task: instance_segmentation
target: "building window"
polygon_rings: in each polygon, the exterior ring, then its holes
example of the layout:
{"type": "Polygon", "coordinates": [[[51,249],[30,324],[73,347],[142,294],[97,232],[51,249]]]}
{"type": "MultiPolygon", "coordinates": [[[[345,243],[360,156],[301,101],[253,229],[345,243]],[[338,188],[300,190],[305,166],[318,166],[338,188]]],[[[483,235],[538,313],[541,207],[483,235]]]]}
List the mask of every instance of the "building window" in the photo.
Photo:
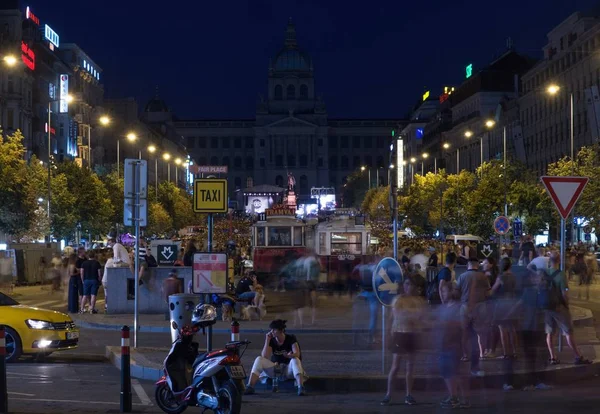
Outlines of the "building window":
{"type": "Polygon", "coordinates": [[[7,92],[10,93],[14,93],[14,80],[13,76],[9,75],[7,77],[7,92]]]}
{"type": "Polygon", "coordinates": [[[263,168],[266,166],[265,160],[264,158],[260,158],[259,163],[260,167],[263,168]]]}
{"type": "Polygon", "coordinates": [[[242,148],[242,141],[241,137],[235,137],[234,140],[234,148],[238,149],[241,148],[242,148]]]}
{"type": "Polygon", "coordinates": [[[240,157],[235,157],[234,160],[234,168],[238,169],[241,168],[242,168],[242,158],[240,157]]]}
{"type": "Polygon", "coordinates": [[[306,84],[302,84],[300,87],[300,99],[308,99],[308,87],[306,84]]]}
{"type": "Polygon", "coordinates": [[[329,159],[329,168],[332,169],[337,169],[337,157],[335,156],[331,156],[329,159]]]}
{"type": "Polygon", "coordinates": [[[265,147],[265,141],[264,139],[260,139],[260,147],[265,147]]]}
{"type": "Polygon", "coordinates": [[[341,159],[341,168],[343,169],[347,169],[348,167],[348,157],[346,156],[342,156],[341,159]]]}
{"type": "Polygon", "coordinates": [[[254,158],[250,156],[249,156],[247,157],[246,158],[246,169],[250,170],[254,168],[254,158]]]}
{"type": "Polygon", "coordinates": [[[306,175],[302,175],[300,178],[299,185],[299,189],[301,194],[308,194],[308,179],[306,175]]]}
{"type": "Polygon", "coordinates": [[[251,177],[247,177],[246,183],[246,187],[248,188],[252,188],[253,186],[253,178],[251,177]]]}
{"type": "Polygon", "coordinates": [[[303,154],[299,156],[299,163],[300,167],[307,167],[308,163],[308,159],[307,155],[303,154]]]}
{"type": "Polygon", "coordinates": [[[187,148],[195,148],[196,141],[196,137],[188,137],[187,140],[187,148]]]}
{"type": "Polygon", "coordinates": [[[277,175],[275,181],[275,185],[282,187],[283,185],[283,177],[281,175],[277,175]]]}
{"type": "Polygon", "coordinates": [[[230,148],[230,141],[229,137],[226,137],[222,138],[222,148],[223,148],[227,149],[230,148]]]}
{"type": "Polygon", "coordinates": [[[370,156],[365,156],[365,164],[367,168],[370,167],[372,167],[372,157],[370,156]]]}
{"type": "Polygon", "coordinates": [[[353,137],[352,138],[352,144],[353,148],[360,148],[360,138],[359,136],[355,136],[353,137]]]}
{"type": "Polygon", "coordinates": [[[210,165],[213,166],[217,166],[219,165],[218,158],[216,156],[212,156],[214,157],[211,157],[210,161],[210,165]]]}
{"type": "Polygon", "coordinates": [[[218,147],[218,139],[216,137],[212,137],[211,140],[211,148],[213,149],[217,149],[218,147]]]}
{"type": "Polygon", "coordinates": [[[349,254],[358,255],[362,254],[362,233],[356,232],[350,232],[346,233],[331,233],[331,254],[341,254],[345,253],[349,254]]]}
{"type": "Polygon", "coordinates": [[[295,89],[294,85],[289,85],[287,86],[286,97],[288,99],[295,99],[295,89]]]}
{"type": "Polygon", "coordinates": [[[324,139],[320,138],[318,140],[318,146],[321,147],[323,146],[323,140],[324,139]]]}
{"type": "Polygon", "coordinates": [[[11,130],[15,129],[14,126],[14,109],[12,108],[8,108],[7,111],[7,129],[11,130]]]}
{"type": "Polygon", "coordinates": [[[207,160],[206,157],[200,157],[198,163],[202,166],[206,165],[207,160]]]}
{"type": "Polygon", "coordinates": [[[274,91],[274,99],[277,100],[281,100],[283,99],[282,86],[280,85],[276,85],[274,91]]]}
{"type": "Polygon", "coordinates": [[[250,149],[254,147],[254,138],[252,137],[246,137],[245,140],[245,148],[250,149]]]}
{"type": "Polygon", "coordinates": [[[337,149],[338,145],[338,137],[336,136],[333,136],[329,137],[329,148],[332,149],[337,149]]]}
{"type": "Polygon", "coordinates": [[[283,156],[281,155],[276,155],[275,159],[275,163],[276,167],[283,167],[283,156]]]}
{"type": "Polygon", "coordinates": [[[241,187],[241,178],[239,177],[235,177],[234,184],[236,189],[240,189],[241,187]]]}
{"type": "Polygon", "coordinates": [[[377,159],[377,165],[375,165],[379,168],[383,168],[384,166],[383,156],[378,156],[377,159]]]}
{"type": "Polygon", "coordinates": [[[294,155],[290,154],[287,158],[287,166],[290,167],[295,167],[296,165],[296,159],[294,155]]]}
{"type": "Polygon", "coordinates": [[[384,137],[379,136],[378,138],[377,136],[377,148],[381,149],[382,148],[384,147],[384,137]]]}
{"type": "Polygon", "coordinates": [[[360,168],[361,164],[361,161],[360,156],[354,156],[353,159],[353,168],[356,169],[360,168]]]}
{"type": "Polygon", "coordinates": [[[222,165],[225,166],[229,166],[230,161],[229,158],[230,157],[223,157],[222,162],[221,166],[222,165]]]}
{"type": "Polygon", "coordinates": [[[371,137],[364,137],[363,140],[363,147],[366,148],[372,148],[372,141],[371,137]]]}
{"type": "Polygon", "coordinates": [[[323,158],[321,157],[318,158],[318,164],[317,162],[318,167],[323,167],[324,165],[323,158]]]}
{"type": "Polygon", "coordinates": [[[349,138],[345,136],[341,136],[343,137],[340,137],[340,148],[345,149],[347,149],[349,146],[349,138]]]}
{"type": "Polygon", "coordinates": [[[198,137],[197,142],[198,144],[198,148],[206,148],[206,137],[198,137]]]}

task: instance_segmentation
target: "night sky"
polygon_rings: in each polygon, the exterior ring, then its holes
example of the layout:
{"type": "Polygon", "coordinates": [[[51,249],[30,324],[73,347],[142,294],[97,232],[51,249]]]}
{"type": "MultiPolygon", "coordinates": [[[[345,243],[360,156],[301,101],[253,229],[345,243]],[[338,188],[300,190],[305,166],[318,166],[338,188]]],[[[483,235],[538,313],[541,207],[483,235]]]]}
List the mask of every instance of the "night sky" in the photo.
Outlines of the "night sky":
{"type": "Polygon", "coordinates": [[[518,51],[539,57],[548,32],[573,12],[589,10],[600,3],[596,0],[420,1],[356,1],[310,0],[286,1],[249,0],[213,1],[166,1],[116,0],[94,1],[68,0],[32,0],[22,2],[22,9],[29,5],[34,13],[58,33],[62,42],[77,43],[104,71],[102,77],[107,98],[136,96],[142,108],[158,84],[161,96],[179,118],[253,118],[258,94],[266,95],[268,61],[283,45],[285,28],[289,17],[296,23],[298,44],[313,57],[317,91],[324,99],[330,117],[405,117],[426,88],[437,94],[443,85],[458,84],[464,79],[465,65],[473,63],[475,72],[505,50],[506,38],[511,37],[518,51]]]}

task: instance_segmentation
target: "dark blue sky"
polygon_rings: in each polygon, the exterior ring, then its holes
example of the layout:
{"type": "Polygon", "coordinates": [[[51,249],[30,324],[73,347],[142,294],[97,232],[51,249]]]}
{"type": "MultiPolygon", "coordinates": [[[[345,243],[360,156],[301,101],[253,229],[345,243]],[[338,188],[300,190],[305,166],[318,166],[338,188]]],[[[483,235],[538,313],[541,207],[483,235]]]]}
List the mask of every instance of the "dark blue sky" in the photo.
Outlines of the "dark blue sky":
{"type": "Polygon", "coordinates": [[[265,0],[197,1],[176,1],[109,0],[101,1],[62,0],[32,0],[22,2],[22,9],[29,4],[42,23],[48,23],[59,35],[61,41],[78,43],[104,71],[103,80],[107,97],[136,97],[142,107],[159,84],[161,96],[180,118],[217,118],[254,117],[257,95],[266,93],[268,61],[283,44],[285,26],[290,16],[296,24],[298,42],[313,58],[317,90],[324,98],[330,117],[404,117],[426,88],[438,93],[443,85],[460,83],[464,77],[464,66],[472,62],[476,71],[504,50],[507,36],[512,38],[517,50],[539,57],[547,32],[575,11],[587,10],[600,3],[596,0],[421,1],[372,1],[364,2],[324,0],[270,1],[265,0]]]}

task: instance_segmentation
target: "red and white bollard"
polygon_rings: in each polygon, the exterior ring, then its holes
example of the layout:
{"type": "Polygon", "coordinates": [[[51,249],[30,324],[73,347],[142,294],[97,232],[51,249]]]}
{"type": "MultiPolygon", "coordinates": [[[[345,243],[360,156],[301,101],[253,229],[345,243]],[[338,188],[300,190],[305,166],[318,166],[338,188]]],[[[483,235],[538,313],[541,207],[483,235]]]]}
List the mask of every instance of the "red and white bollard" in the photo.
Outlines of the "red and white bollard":
{"type": "Polygon", "coordinates": [[[121,381],[120,404],[121,412],[131,412],[132,410],[131,374],[130,373],[130,330],[128,326],[123,326],[121,331],[122,335],[121,340],[121,381]]]}
{"type": "Polygon", "coordinates": [[[239,332],[240,326],[239,322],[235,319],[234,318],[231,324],[231,342],[235,342],[240,340],[240,336],[239,332]]]}
{"type": "Polygon", "coordinates": [[[8,413],[8,398],[7,389],[6,366],[6,354],[5,331],[5,327],[2,325],[0,325],[0,413],[8,413]]]}

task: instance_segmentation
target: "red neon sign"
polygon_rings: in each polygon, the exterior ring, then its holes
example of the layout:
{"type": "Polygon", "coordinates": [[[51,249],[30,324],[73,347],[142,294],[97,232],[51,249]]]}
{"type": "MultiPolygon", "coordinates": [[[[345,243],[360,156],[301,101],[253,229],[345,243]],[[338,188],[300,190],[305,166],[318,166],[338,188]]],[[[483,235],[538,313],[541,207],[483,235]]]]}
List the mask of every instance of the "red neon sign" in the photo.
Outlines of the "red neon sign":
{"type": "Polygon", "coordinates": [[[35,54],[32,49],[30,49],[28,45],[24,42],[22,40],[22,44],[21,46],[22,52],[21,57],[23,62],[29,69],[33,71],[35,68],[35,54]]]}
{"type": "MultiPolygon", "coordinates": [[[[51,127],[50,130],[51,135],[56,135],[56,133],[55,128],[51,127]]],[[[45,126],[45,131],[47,134],[48,130],[48,124],[46,121],[45,126]]]]}
{"type": "Polygon", "coordinates": [[[40,21],[38,17],[32,13],[28,5],[28,7],[26,9],[26,18],[29,19],[39,26],[40,25],[40,21]]]}

